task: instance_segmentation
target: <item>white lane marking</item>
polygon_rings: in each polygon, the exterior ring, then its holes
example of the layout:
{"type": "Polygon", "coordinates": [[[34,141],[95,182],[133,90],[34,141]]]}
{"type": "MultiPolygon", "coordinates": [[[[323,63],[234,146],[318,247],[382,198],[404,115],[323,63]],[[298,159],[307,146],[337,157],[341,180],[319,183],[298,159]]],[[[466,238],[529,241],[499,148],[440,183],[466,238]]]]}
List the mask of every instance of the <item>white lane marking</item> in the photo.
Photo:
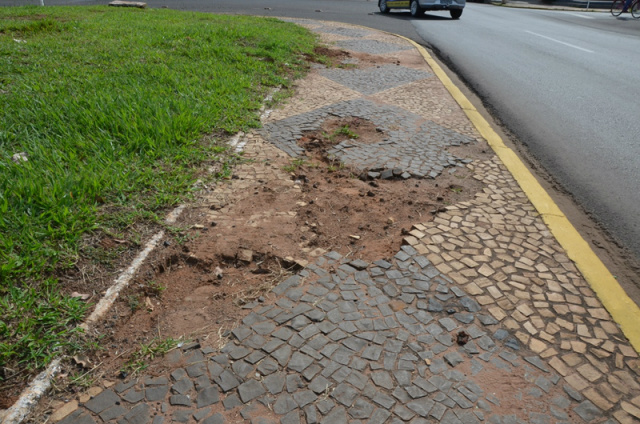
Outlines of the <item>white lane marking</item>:
{"type": "Polygon", "coordinates": [[[575,13],[567,12],[567,14],[578,17],[585,19],[596,19],[592,16],[589,16],[585,14],[575,13]]]}
{"type": "Polygon", "coordinates": [[[560,44],[580,50],[586,52],[590,53],[594,53],[595,52],[569,43],[568,43],[549,37],[530,31],[524,31],[527,33],[546,39],[560,44]]]}

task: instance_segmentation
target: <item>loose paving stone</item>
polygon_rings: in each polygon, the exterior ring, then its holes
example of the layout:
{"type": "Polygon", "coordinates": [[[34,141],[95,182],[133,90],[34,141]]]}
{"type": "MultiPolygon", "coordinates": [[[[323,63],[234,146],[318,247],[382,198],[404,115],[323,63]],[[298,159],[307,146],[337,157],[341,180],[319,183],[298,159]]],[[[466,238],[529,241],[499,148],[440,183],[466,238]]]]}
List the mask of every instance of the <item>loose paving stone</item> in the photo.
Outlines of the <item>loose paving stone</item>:
{"type": "Polygon", "coordinates": [[[225,422],[224,416],[220,413],[217,413],[207,418],[201,423],[206,424],[224,424],[225,422]]]}
{"type": "Polygon", "coordinates": [[[242,401],[240,400],[239,396],[235,394],[228,395],[222,402],[225,409],[225,410],[229,410],[241,405],[242,405],[242,401]]]}
{"type": "Polygon", "coordinates": [[[219,396],[218,387],[213,386],[202,389],[198,394],[196,401],[198,408],[202,408],[219,402],[219,396]]]}
{"type": "Polygon", "coordinates": [[[193,413],[193,418],[197,421],[199,422],[200,421],[211,414],[211,408],[204,408],[206,409],[201,409],[193,413]]]}
{"type": "Polygon", "coordinates": [[[242,384],[238,388],[238,393],[242,402],[246,403],[266,393],[266,391],[262,384],[255,380],[252,379],[242,384]]]}
{"type": "Polygon", "coordinates": [[[136,403],[145,398],[145,392],[143,391],[137,391],[133,389],[130,390],[121,395],[121,399],[122,399],[130,403],[136,403]]]}
{"type": "Polygon", "coordinates": [[[390,375],[385,371],[376,371],[371,374],[371,378],[376,385],[387,389],[392,390],[395,386],[393,381],[390,375]]]}
{"type": "Polygon", "coordinates": [[[109,408],[105,410],[101,413],[99,415],[101,419],[105,422],[107,422],[121,416],[122,415],[128,412],[128,409],[127,409],[120,405],[116,405],[114,406],[109,408]]]}
{"type": "Polygon", "coordinates": [[[110,390],[105,390],[95,397],[84,404],[87,409],[96,414],[98,414],[107,409],[115,405],[120,401],[119,397],[114,391],[110,390]]]}
{"type": "Polygon", "coordinates": [[[345,408],[339,406],[332,409],[331,412],[326,415],[320,422],[322,424],[347,424],[348,420],[347,415],[345,408]]]}
{"type": "Polygon", "coordinates": [[[453,367],[454,367],[463,362],[464,362],[464,360],[462,356],[457,352],[451,352],[444,355],[444,357],[446,362],[453,367]]]}
{"type": "Polygon", "coordinates": [[[189,396],[183,395],[171,395],[169,399],[169,403],[174,406],[191,406],[191,400],[189,396]]]}
{"type": "Polygon", "coordinates": [[[280,415],[284,415],[297,408],[298,408],[298,405],[291,395],[288,393],[284,393],[277,397],[276,401],[273,405],[274,412],[280,415]]]}
{"type": "Polygon", "coordinates": [[[345,383],[341,383],[334,390],[331,395],[336,401],[344,405],[344,406],[351,407],[355,399],[358,395],[358,391],[350,385],[345,383]]]}
{"type": "Polygon", "coordinates": [[[151,410],[150,406],[143,403],[136,406],[129,412],[123,418],[130,424],[146,424],[151,421],[151,415],[150,417],[151,410]]]}

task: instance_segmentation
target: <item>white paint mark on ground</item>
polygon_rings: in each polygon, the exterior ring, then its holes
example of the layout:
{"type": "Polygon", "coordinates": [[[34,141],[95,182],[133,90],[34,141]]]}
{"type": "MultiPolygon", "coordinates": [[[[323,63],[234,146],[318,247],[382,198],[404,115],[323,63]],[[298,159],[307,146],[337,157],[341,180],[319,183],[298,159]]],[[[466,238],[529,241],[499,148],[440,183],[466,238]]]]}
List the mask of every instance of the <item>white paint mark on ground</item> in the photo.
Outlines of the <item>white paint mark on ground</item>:
{"type": "Polygon", "coordinates": [[[572,44],[568,43],[549,37],[530,31],[525,31],[525,32],[542,38],[551,41],[582,51],[590,53],[594,53],[594,51],[583,48],[572,44]]]}
{"type": "Polygon", "coordinates": [[[577,13],[567,12],[567,14],[581,18],[586,19],[596,19],[593,17],[586,13],[577,13]]]}

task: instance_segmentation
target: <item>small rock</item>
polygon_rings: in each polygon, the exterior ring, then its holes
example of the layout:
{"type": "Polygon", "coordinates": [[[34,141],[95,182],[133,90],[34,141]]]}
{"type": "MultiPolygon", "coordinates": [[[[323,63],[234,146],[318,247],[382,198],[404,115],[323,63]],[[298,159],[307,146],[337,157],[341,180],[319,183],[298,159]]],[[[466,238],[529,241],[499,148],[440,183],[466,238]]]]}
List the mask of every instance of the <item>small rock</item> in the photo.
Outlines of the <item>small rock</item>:
{"type": "Polygon", "coordinates": [[[252,262],[253,258],[253,251],[252,251],[248,249],[240,249],[238,252],[238,260],[245,262],[252,262]]]}
{"type": "Polygon", "coordinates": [[[28,156],[26,152],[19,152],[21,153],[17,153],[12,156],[12,161],[18,164],[19,164],[22,162],[27,162],[28,160],[28,156]]]}
{"type": "Polygon", "coordinates": [[[223,278],[223,272],[221,268],[220,267],[216,267],[214,270],[214,274],[218,280],[223,278]]]}

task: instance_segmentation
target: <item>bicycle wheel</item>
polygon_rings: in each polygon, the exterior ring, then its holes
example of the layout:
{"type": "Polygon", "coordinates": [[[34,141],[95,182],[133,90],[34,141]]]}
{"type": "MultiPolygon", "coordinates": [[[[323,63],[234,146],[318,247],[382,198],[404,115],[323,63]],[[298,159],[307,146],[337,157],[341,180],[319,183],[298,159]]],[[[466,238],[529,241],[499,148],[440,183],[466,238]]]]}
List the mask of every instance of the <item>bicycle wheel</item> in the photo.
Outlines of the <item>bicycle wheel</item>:
{"type": "Polygon", "coordinates": [[[634,19],[640,19],[640,0],[635,0],[632,5],[631,8],[631,13],[634,19]]]}
{"type": "Polygon", "coordinates": [[[611,14],[615,17],[616,17],[620,16],[624,8],[624,6],[625,0],[614,0],[611,7],[611,14]]]}

